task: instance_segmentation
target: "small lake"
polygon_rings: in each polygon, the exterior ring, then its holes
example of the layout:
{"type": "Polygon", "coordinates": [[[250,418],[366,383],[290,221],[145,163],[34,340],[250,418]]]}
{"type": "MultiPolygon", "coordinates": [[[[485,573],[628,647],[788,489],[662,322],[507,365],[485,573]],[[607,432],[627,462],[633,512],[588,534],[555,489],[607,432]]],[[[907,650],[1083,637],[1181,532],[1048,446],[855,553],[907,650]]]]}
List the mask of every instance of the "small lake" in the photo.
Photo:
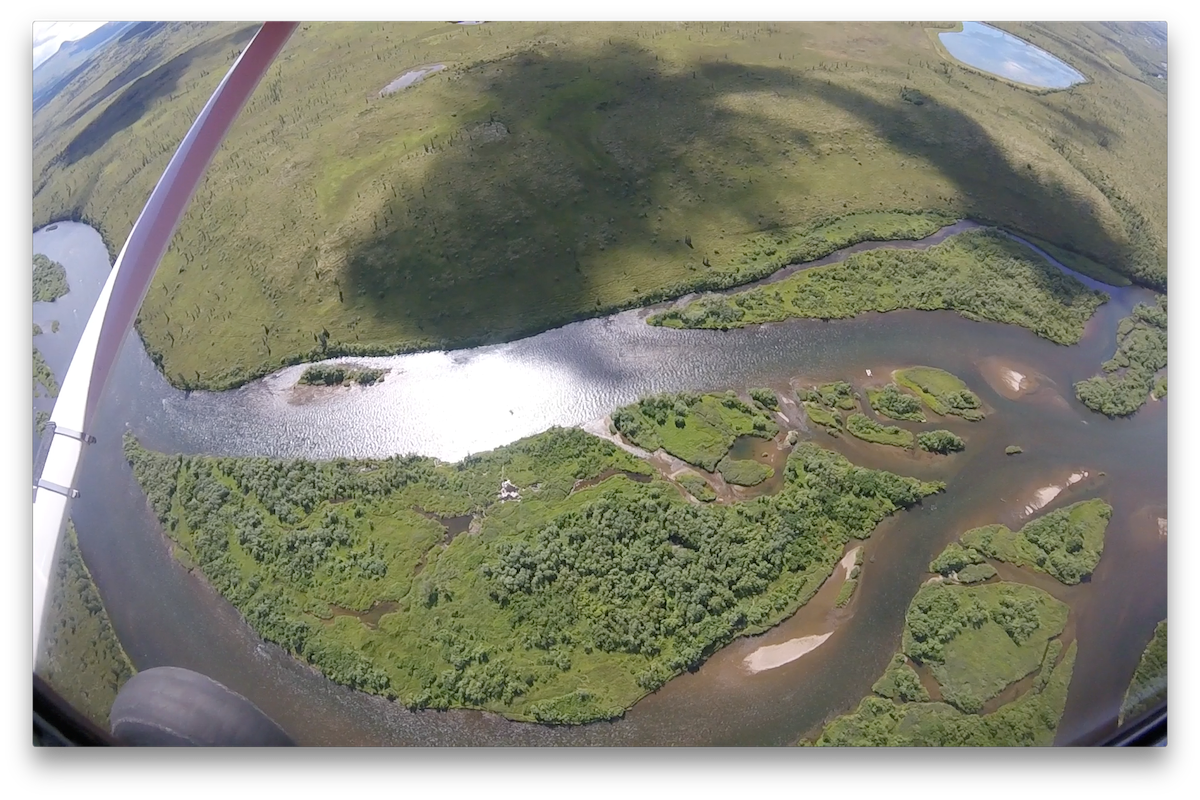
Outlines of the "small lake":
{"type": "Polygon", "coordinates": [[[446,69],[445,64],[434,64],[415,68],[405,73],[387,85],[380,91],[379,96],[384,97],[419,83],[429,76],[446,69]]]}
{"type": "Polygon", "coordinates": [[[1087,80],[1084,75],[1053,55],[1021,39],[991,26],[977,22],[963,22],[963,30],[959,32],[944,32],[938,34],[940,42],[954,58],[973,67],[1015,82],[1041,88],[1062,89],[1087,80]]]}

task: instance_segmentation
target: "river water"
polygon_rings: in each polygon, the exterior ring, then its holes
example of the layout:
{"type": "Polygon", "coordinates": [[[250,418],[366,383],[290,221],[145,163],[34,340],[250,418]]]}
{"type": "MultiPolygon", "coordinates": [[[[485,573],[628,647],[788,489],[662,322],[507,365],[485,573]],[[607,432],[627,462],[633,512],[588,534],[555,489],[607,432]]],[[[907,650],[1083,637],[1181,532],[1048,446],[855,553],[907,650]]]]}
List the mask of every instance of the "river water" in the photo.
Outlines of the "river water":
{"type": "MultiPolygon", "coordinates": [[[[251,699],[302,744],[787,744],[815,730],[827,717],[852,709],[882,672],[899,642],[904,612],[932,557],[966,528],[998,521],[1017,526],[1036,491],[1086,469],[1091,477],[1063,491],[1045,510],[1097,495],[1114,506],[1103,558],[1091,582],[1068,589],[1046,585],[1070,603],[1079,652],[1059,742],[1091,742],[1112,730],[1124,690],[1155,624],[1167,616],[1166,542],[1157,525],[1167,506],[1167,400],[1149,403],[1131,419],[1114,421],[1092,413],[1074,399],[1072,384],[1093,374],[1112,352],[1117,321],[1150,291],[1102,287],[1114,298],[1095,314],[1080,345],[1061,347],[1014,326],[969,321],[950,312],[892,312],[830,322],[798,320],[733,331],[683,331],[647,326],[642,309],[573,324],[516,342],[460,351],[353,360],[390,370],[383,384],[294,394],[299,365],[226,393],[176,391],[163,380],[131,333],[98,414],[72,514],[82,549],[119,636],[138,669],[174,664],[204,673],[251,699]],[[172,452],[311,457],[378,457],[411,451],[452,461],[558,425],[580,425],[650,392],[791,385],[843,378],[856,382],[911,363],[937,365],[962,377],[995,412],[980,424],[949,420],[943,425],[967,439],[967,452],[940,459],[808,433],[860,464],[947,482],[947,492],[885,522],[865,545],[862,579],[851,605],[832,613],[815,602],[764,636],[737,641],[637,704],[620,721],[576,727],[553,727],[513,722],[480,711],[410,712],[396,704],[334,685],[278,648],[263,642],[201,577],[180,566],[121,454],[121,433],[129,428],[150,448],[172,452]],[[750,674],[742,662],[755,648],[831,630],[834,634],[814,651],[784,666],[750,674]],[[1018,398],[997,377],[1005,367],[1024,374],[1036,387],[1018,398]],[[1021,444],[1023,455],[1004,456],[1007,444],[1021,444]]],[[[35,304],[34,319],[48,332],[34,340],[60,380],[110,265],[99,235],[84,224],[62,223],[33,233],[34,249],[65,265],[72,292],[53,304],[35,304]],[[61,332],[49,335],[49,319],[60,319],[61,332]]]]}

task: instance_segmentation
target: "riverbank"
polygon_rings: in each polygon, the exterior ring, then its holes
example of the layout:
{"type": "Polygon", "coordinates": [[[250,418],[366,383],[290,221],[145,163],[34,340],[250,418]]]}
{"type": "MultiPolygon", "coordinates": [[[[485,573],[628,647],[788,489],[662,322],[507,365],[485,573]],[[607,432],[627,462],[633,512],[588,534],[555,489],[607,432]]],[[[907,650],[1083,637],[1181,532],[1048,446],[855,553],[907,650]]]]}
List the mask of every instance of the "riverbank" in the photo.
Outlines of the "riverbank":
{"type": "MultiPolygon", "coordinates": [[[[839,564],[837,554],[849,538],[865,539],[882,519],[944,486],[856,468],[836,453],[802,442],[792,451],[780,501],[795,505],[803,497],[844,497],[855,502],[856,516],[842,518],[829,505],[811,507],[797,518],[774,511],[775,497],[758,501],[770,517],[769,529],[785,537],[785,561],[774,565],[760,540],[769,525],[741,514],[739,506],[689,504],[659,476],[645,483],[624,478],[629,473],[660,475],[654,468],[585,431],[558,429],[451,466],[423,458],[394,462],[275,462],[163,456],[127,440],[126,453],[161,522],[207,577],[265,639],[278,642],[337,682],[419,708],[481,707],[513,718],[571,725],[621,716],[633,703],[683,670],[694,669],[730,640],[775,626],[810,598],[839,564]],[[584,625],[574,609],[596,602],[586,577],[600,571],[621,605],[584,625]],[[441,540],[430,514],[480,517],[479,535],[441,540]],[[358,626],[345,611],[375,609],[382,603],[396,604],[370,626],[358,626]],[[801,534],[814,524],[836,532],[836,538],[814,543],[801,534]],[[221,514],[238,520],[229,534],[214,526],[218,499],[221,514]],[[638,588],[651,575],[664,593],[662,602],[638,588]],[[859,475],[873,478],[868,487],[850,479],[859,475]],[[724,563],[719,575],[702,565],[724,563]],[[458,578],[479,571],[482,582],[458,578]],[[404,511],[419,500],[419,516],[404,511]],[[233,479],[242,492],[222,488],[233,479]]],[[[793,646],[783,663],[798,657],[793,646]]]]}
{"type": "Polygon", "coordinates": [[[726,296],[710,295],[649,317],[649,323],[679,328],[728,329],[798,317],[838,320],[868,311],[888,312],[908,308],[924,310],[950,309],[970,318],[1017,324],[1060,344],[1075,344],[1083,336],[1085,324],[1098,306],[1109,300],[1107,294],[1090,288],[1029,249],[994,229],[975,230],[960,233],[924,251],[896,251],[876,250],[856,254],[835,265],[800,272],[776,284],[726,296]]]}

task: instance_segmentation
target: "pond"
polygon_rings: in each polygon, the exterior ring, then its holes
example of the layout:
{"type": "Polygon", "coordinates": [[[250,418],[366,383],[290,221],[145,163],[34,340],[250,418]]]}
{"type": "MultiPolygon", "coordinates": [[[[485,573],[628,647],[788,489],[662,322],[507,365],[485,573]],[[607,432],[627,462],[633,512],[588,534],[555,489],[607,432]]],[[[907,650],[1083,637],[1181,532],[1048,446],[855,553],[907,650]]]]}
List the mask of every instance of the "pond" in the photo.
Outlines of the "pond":
{"type": "Polygon", "coordinates": [[[403,74],[383,88],[379,93],[380,97],[387,96],[419,83],[429,76],[446,69],[445,64],[433,64],[415,68],[403,74]]]}
{"type": "Polygon", "coordinates": [[[963,22],[963,31],[939,33],[939,40],[950,54],[961,62],[1006,79],[1019,83],[1040,88],[1062,89],[1087,80],[1084,75],[1051,54],[1019,38],[991,26],[977,22],[963,22]]]}

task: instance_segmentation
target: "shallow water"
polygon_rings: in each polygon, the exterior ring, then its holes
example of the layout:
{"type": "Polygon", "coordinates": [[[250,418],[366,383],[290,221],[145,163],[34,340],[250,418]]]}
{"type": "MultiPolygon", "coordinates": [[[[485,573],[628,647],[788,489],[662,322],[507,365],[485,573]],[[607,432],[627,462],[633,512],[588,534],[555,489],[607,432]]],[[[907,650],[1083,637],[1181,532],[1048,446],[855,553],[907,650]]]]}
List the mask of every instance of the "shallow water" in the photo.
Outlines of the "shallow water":
{"type": "MultiPolygon", "coordinates": [[[[74,516],[82,549],[120,637],[136,666],[177,665],[203,672],[249,698],[304,744],[787,744],[810,731],[830,715],[852,709],[882,672],[899,642],[903,613],[936,553],[966,528],[994,522],[1016,524],[1034,492],[1081,468],[1106,475],[1069,487],[1046,510],[1098,495],[1115,506],[1104,556],[1091,582],[1071,589],[1080,651],[1059,741],[1092,740],[1112,727],[1125,688],[1155,623],[1166,616],[1166,543],[1155,522],[1167,509],[1167,401],[1149,404],[1130,420],[1109,420],[1087,411],[1073,398],[1072,383],[1092,375],[1113,350],[1116,323],[1136,302],[1153,297],[1146,289],[1106,289],[1114,299],[1097,311],[1080,345],[1062,348],[1018,327],[969,321],[949,312],[893,312],[831,322],[798,320],[733,331],[683,331],[646,326],[642,310],[581,322],[512,343],[452,352],[354,360],[392,369],[382,384],[325,394],[301,405],[288,402],[300,365],[228,393],[187,392],[172,389],[153,367],[135,333],[127,342],[95,423],[99,440],[85,456],[74,516]],[[409,712],[396,704],[341,688],[256,636],[229,604],[177,562],[121,454],[120,432],[130,429],[156,450],[323,458],[416,452],[452,460],[559,425],[580,425],[650,392],[771,386],[787,398],[793,378],[808,383],[845,377],[855,383],[918,362],[958,373],[995,411],[983,422],[937,421],[966,439],[967,452],[940,458],[814,433],[801,434],[842,452],[859,464],[947,482],[947,492],[884,522],[864,546],[863,578],[849,607],[837,611],[835,633],[817,649],[788,664],[750,676],[742,661],[755,648],[828,631],[826,612],[815,602],[761,638],[736,640],[692,674],[682,675],[636,705],[621,721],[577,727],[552,727],[512,722],[480,711],[409,712]],[[1037,387],[1017,401],[992,391],[980,370],[999,361],[1040,378],[1037,387]],[[1016,442],[1026,449],[1019,457],[1004,456],[1004,447],[1016,442]]],[[[34,249],[66,265],[72,291],[51,309],[35,307],[34,321],[61,319],[60,339],[37,341],[60,379],[109,266],[100,236],[86,226],[61,222],[57,231],[34,233],[34,249]]]]}
{"type": "Polygon", "coordinates": [[[940,42],[953,57],[971,66],[1012,81],[1041,88],[1062,89],[1087,80],[1083,74],[1051,54],[1019,38],[993,27],[977,22],[963,22],[963,30],[959,32],[943,32],[938,34],[940,42]]]}
{"type": "Polygon", "coordinates": [[[389,95],[421,82],[428,76],[446,69],[444,64],[435,64],[413,69],[403,74],[383,88],[379,93],[381,97],[389,95]]]}

